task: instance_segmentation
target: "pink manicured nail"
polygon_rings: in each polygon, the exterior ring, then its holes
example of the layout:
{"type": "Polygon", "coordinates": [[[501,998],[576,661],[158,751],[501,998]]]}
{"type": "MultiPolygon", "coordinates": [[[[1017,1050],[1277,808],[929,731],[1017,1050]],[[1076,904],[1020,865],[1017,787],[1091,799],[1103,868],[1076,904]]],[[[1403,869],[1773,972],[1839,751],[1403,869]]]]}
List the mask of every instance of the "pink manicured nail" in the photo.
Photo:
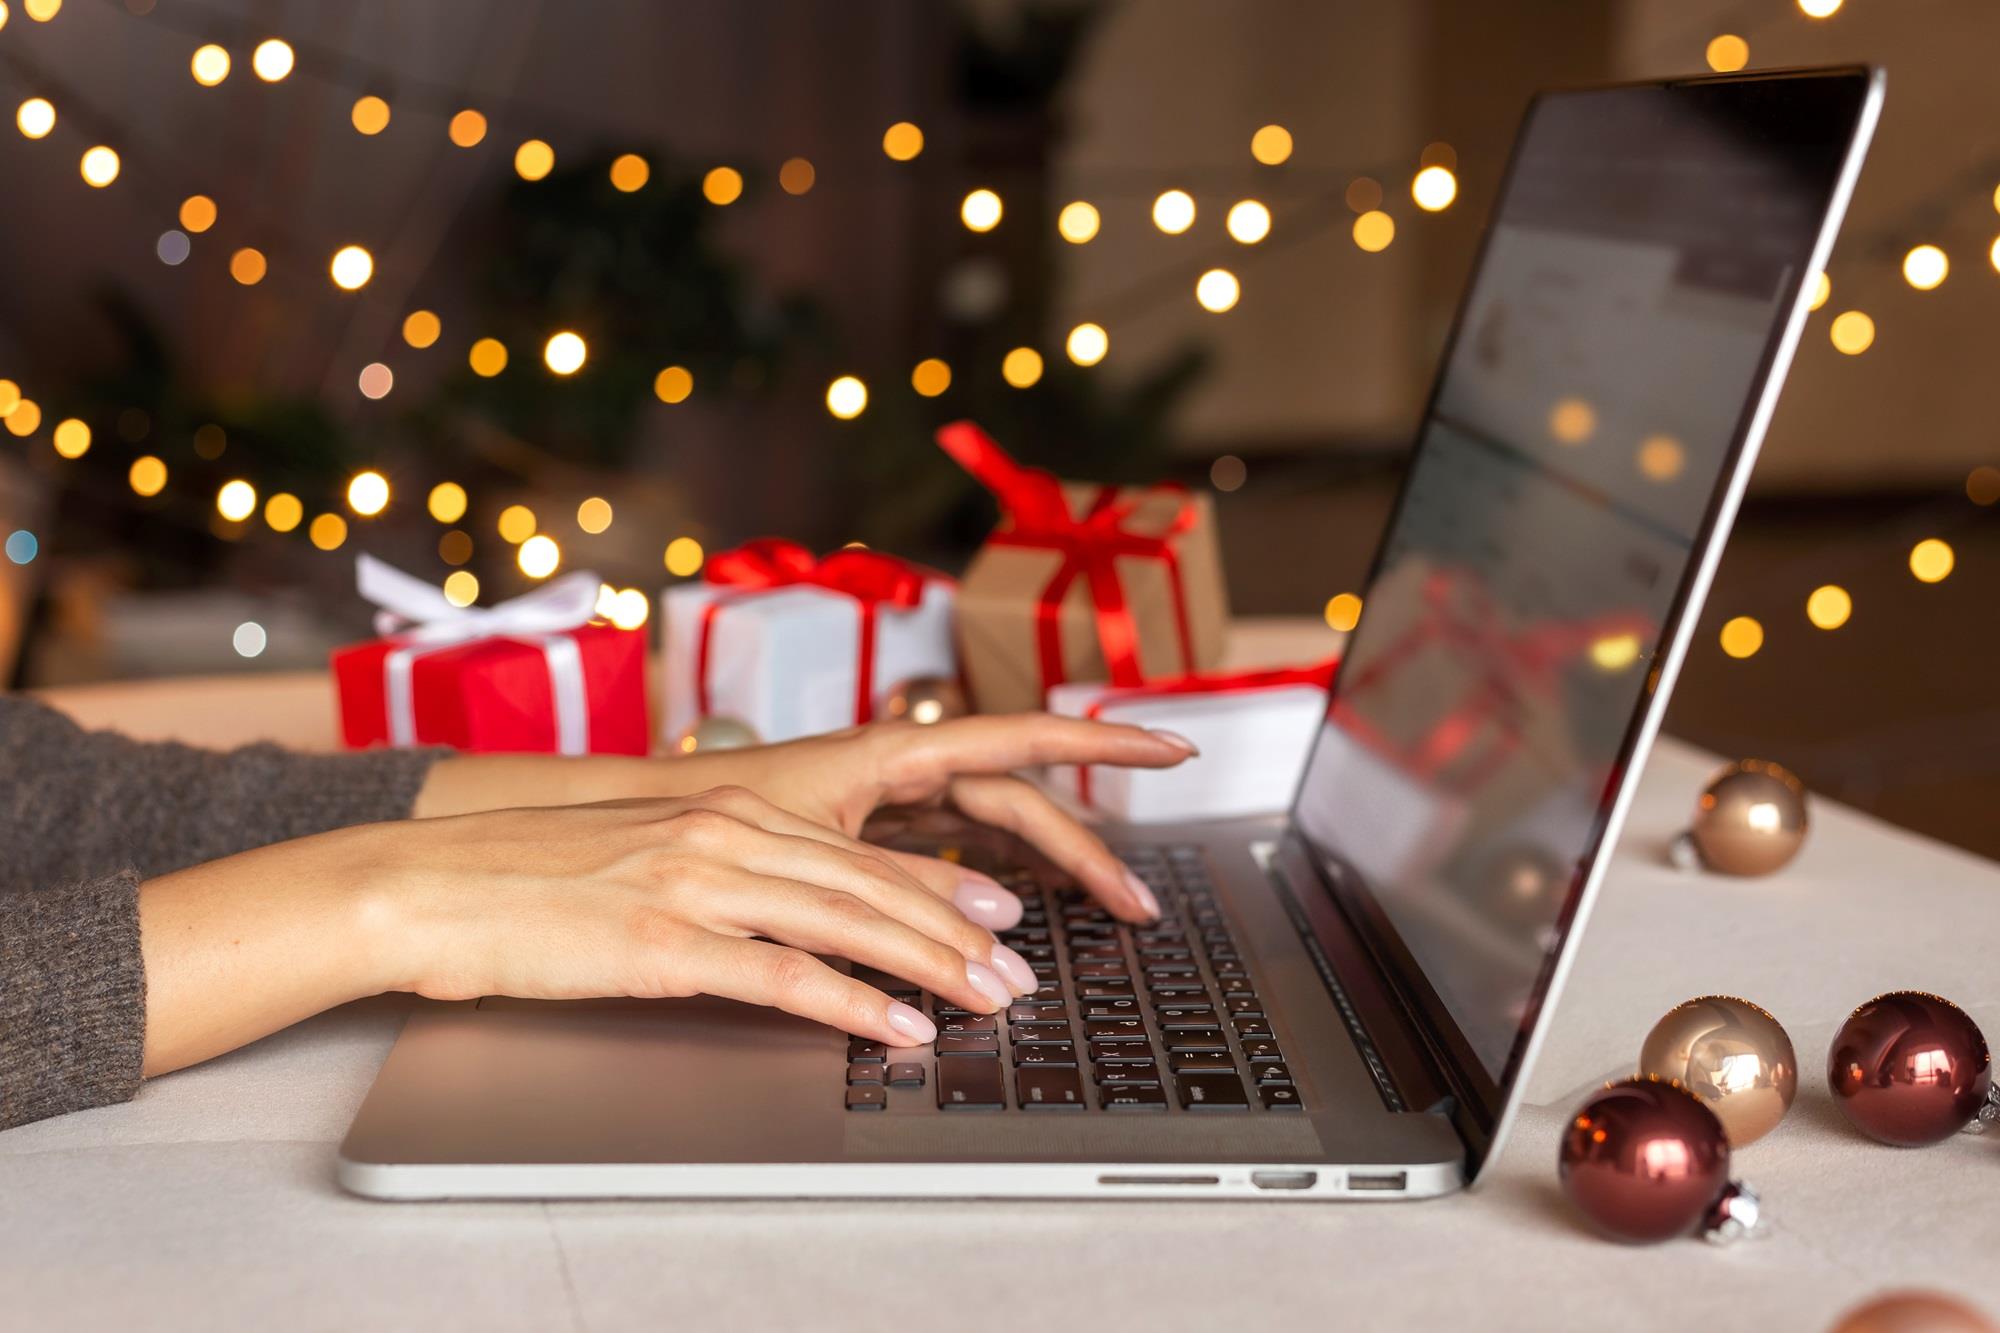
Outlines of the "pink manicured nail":
{"type": "Polygon", "coordinates": [[[1200,751],[1193,741],[1178,733],[1163,729],[1150,729],[1149,734],[1156,738],[1182,749],[1191,757],[1200,755],[1200,751]]]}
{"type": "Polygon", "coordinates": [[[967,962],[966,969],[968,983],[992,1004],[995,1009],[1006,1008],[1014,998],[1012,991],[992,968],[977,962],[967,962]]]}
{"type": "Polygon", "coordinates": [[[1160,906],[1154,892],[1133,872],[1127,868],[1124,873],[1126,885],[1151,919],[1157,919],[1161,914],[1160,906]]]}
{"type": "Polygon", "coordinates": [[[912,1046],[927,1046],[936,1039],[937,1030],[933,1022],[912,1006],[899,1001],[892,1001],[887,1010],[887,1023],[899,1034],[908,1040],[900,1044],[912,1046]]]}
{"type": "Polygon", "coordinates": [[[1036,991],[1040,984],[1031,967],[1022,956],[1004,944],[995,943],[991,954],[993,967],[1003,979],[1010,983],[1017,994],[1028,995],[1036,991]]]}
{"type": "Polygon", "coordinates": [[[1017,924],[1022,917],[1024,909],[1020,898],[988,878],[967,872],[953,895],[955,905],[970,920],[991,930],[1006,930],[1017,924]]]}

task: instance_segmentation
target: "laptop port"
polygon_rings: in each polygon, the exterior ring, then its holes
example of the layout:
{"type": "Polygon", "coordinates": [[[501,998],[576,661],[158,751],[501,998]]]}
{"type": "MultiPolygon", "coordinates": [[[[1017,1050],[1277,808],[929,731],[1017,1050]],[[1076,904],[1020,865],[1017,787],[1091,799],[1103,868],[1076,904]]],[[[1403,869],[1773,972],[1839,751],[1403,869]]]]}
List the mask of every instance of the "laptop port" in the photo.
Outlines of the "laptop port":
{"type": "Polygon", "coordinates": [[[1314,1171],[1252,1171],[1250,1178],[1255,1187],[1266,1190],[1303,1190],[1312,1188],[1317,1183],[1318,1173],[1314,1171]]]}
{"type": "Polygon", "coordinates": [[[1372,1174],[1350,1173],[1347,1178],[1347,1189],[1351,1192],[1399,1192],[1407,1188],[1407,1172],[1402,1172],[1372,1174]]]}
{"type": "Polygon", "coordinates": [[[1213,1186],[1220,1184],[1219,1178],[1212,1175],[1105,1174],[1098,1177],[1098,1185],[1105,1186],[1213,1186]]]}

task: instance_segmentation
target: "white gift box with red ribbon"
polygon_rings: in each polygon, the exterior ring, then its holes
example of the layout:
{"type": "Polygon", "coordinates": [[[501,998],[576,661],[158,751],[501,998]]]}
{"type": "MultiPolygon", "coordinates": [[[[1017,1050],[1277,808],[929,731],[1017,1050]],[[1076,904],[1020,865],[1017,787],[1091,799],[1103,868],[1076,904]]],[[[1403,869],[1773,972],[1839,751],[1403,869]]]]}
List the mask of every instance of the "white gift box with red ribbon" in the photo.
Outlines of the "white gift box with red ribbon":
{"type": "Polygon", "coordinates": [[[1331,663],[1315,667],[1177,679],[1129,688],[1073,682],[1052,687],[1047,696],[1050,712],[1175,732],[1196,744],[1199,754],[1170,769],[1131,769],[1105,765],[1052,767],[1050,784],[1088,808],[1131,823],[1157,823],[1272,813],[1288,809],[1325,710],[1331,663]]]}

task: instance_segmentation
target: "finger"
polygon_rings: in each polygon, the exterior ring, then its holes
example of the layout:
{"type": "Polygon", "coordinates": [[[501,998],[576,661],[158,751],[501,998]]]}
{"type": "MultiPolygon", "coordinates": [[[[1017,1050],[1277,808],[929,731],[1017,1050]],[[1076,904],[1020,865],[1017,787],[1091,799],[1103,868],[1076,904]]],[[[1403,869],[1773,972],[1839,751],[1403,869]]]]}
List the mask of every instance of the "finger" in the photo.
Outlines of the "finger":
{"type": "Polygon", "coordinates": [[[1115,913],[1130,922],[1155,920],[1161,913],[1153,892],[1095,835],[1034,786],[1016,777],[972,776],[954,779],[948,788],[952,801],[970,818],[1008,830],[1028,841],[1115,913]]]}
{"type": "Polygon", "coordinates": [[[907,872],[931,893],[952,903],[970,920],[995,932],[1010,929],[1019,923],[1025,911],[1020,898],[990,877],[978,871],[941,858],[877,847],[876,851],[907,872]]]}
{"type": "Polygon", "coordinates": [[[801,950],[759,941],[708,934],[675,971],[704,993],[775,1008],[835,1027],[850,1034],[894,1046],[927,1046],[936,1039],[937,1029],[920,1011],[832,968],[801,950]]]}
{"type": "Polygon", "coordinates": [[[1005,716],[975,716],[893,732],[887,803],[919,800],[959,774],[1003,774],[1020,768],[1054,763],[1103,764],[1155,768],[1172,767],[1197,753],[1193,744],[1175,733],[1040,713],[1005,716]]]}

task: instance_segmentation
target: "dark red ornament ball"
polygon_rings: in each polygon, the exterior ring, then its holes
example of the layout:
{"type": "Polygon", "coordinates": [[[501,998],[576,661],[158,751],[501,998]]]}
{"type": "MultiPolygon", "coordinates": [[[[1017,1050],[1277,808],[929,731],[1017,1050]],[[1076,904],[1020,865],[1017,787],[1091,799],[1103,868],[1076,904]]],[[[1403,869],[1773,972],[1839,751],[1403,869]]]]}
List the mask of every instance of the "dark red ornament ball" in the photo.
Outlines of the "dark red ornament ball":
{"type": "Polygon", "coordinates": [[[1639,1077],[1608,1085],[1573,1116],[1560,1142],[1559,1175],[1566,1193],[1600,1230],[1621,1240],[1653,1242],[1693,1233],[1729,1184],[1730,1147],[1722,1125],[1707,1105],[1675,1081],[1639,1077]]]}
{"type": "Polygon", "coordinates": [[[1837,1103],[1855,1126],[1878,1141],[1897,1146],[1923,1146],[1948,1138],[1974,1119],[1986,1097],[1992,1071],[1986,1040],[1968,1015],[1949,1001],[1923,992],[1893,992],[1876,997],[1857,1008],[1837,1033],[1828,1052],[1828,1080],[1837,1103]]]}

